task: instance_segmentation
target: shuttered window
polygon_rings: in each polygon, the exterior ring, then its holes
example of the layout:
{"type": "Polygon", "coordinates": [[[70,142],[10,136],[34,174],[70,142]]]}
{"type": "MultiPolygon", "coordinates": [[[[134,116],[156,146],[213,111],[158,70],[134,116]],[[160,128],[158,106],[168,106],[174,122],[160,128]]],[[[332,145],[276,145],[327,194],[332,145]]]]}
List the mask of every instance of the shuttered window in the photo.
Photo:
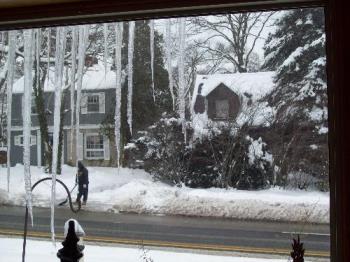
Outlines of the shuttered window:
{"type": "Polygon", "coordinates": [[[105,93],[101,92],[102,93],[87,93],[82,97],[81,106],[81,112],[82,114],[95,113],[105,113],[105,93]]]}

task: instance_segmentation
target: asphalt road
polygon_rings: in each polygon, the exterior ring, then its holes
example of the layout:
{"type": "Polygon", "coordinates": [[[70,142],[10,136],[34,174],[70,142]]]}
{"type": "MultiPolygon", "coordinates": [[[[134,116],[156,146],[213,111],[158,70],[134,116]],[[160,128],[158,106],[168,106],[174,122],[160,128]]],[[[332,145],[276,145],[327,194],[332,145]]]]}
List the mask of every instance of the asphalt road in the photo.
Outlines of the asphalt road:
{"type": "MultiPolygon", "coordinates": [[[[78,220],[87,234],[85,241],[98,241],[114,243],[135,244],[142,244],[146,245],[221,250],[237,251],[259,253],[289,254],[291,247],[291,240],[299,232],[307,254],[315,256],[328,257],[330,246],[329,225],[308,225],[289,223],[245,221],[228,219],[169,216],[154,216],[150,215],[101,213],[81,211],[77,214],[72,213],[67,207],[60,207],[55,210],[55,225],[58,236],[62,236],[64,222],[71,217],[78,220]]],[[[19,235],[23,234],[24,215],[25,209],[21,207],[0,206],[0,234],[19,235]]],[[[42,208],[34,208],[34,227],[28,226],[29,236],[48,237],[50,230],[50,209],[42,208]]]]}

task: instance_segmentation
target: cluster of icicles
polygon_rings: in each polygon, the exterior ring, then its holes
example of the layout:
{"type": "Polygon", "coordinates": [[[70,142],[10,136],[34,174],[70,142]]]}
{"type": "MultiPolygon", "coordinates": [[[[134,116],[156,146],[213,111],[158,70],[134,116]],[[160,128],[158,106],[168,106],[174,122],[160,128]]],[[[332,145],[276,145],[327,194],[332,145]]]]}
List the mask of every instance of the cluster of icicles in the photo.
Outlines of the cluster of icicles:
{"type": "MultiPolygon", "coordinates": [[[[89,25],[80,25],[80,26],[49,28],[45,30],[37,29],[23,30],[24,52],[24,60],[23,125],[23,156],[26,203],[33,223],[30,165],[31,110],[33,81],[33,69],[35,66],[38,73],[40,69],[40,63],[47,63],[47,78],[49,78],[50,70],[54,65],[54,91],[55,95],[54,106],[53,149],[51,201],[51,227],[52,239],[55,244],[54,220],[56,188],[57,157],[59,144],[60,112],[62,93],[63,88],[69,87],[71,96],[71,130],[75,130],[76,141],[78,141],[81,94],[86,54],[89,41],[89,25]],[[68,86],[63,77],[65,64],[70,64],[70,74],[68,86]],[[70,32],[71,38],[70,56],[67,48],[67,36],[70,32]],[[44,48],[42,44],[45,36],[47,40],[44,48]],[[76,101],[73,100],[76,89],[76,101]],[[54,45],[55,53],[51,54],[54,45]],[[41,51],[46,47],[46,52],[41,51]],[[52,39],[56,43],[51,43],[52,39]],[[41,56],[45,53],[46,57],[41,56]],[[55,38],[53,33],[55,30],[55,38]]],[[[165,51],[170,93],[172,98],[173,109],[177,111],[181,120],[184,134],[186,133],[185,126],[185,68],[184,64],[185,52],[185,18],[178,18],[178,30],[179,48],[177,65],[179,78],[177,99],[175,98],[174,85],[174,80],[172,76],[172,51],[173,47],[171,18],[165,21],[165,51]]],[[[118,163],[121,152],[120,144],[121,140],[121,101],[122,73],[121,54],[123,42],[123,22],[103,24],[104,48],[103,61],[106,73],[108,69],[108,39],[112,27],[115,31],[115,55],[116,81],[115,128],[116,148],[118,163]]],[[[8,31],[8,57],[1,75],[6,75],[7,97],[7,137],[8,141],[7,160],[7,187],[10,191],[11,114],[12,92],[15,74],[17,43],[20,31],[8,31]]],[[[128,27],[128,59],[127,72],[128,78],[127,121],[132,134],[133,65],[135,30],[135,22],[131,21],[128,27]]],[[[149,24],[150,28],[151,84],[154,102],[156,102],[156,90],[154,78],[155,70],[154,65],[155,53],[154,55],[155,25],[152,19],[149,24]]],[[[37,74],[37,86],[39,82],[39,74],[37,74]]],[[[73,141],[73,132],[71,132],[71,141],[73,141]]],[[[72,144],[70,151],[73,152],[73,142],[72,144]]]]}

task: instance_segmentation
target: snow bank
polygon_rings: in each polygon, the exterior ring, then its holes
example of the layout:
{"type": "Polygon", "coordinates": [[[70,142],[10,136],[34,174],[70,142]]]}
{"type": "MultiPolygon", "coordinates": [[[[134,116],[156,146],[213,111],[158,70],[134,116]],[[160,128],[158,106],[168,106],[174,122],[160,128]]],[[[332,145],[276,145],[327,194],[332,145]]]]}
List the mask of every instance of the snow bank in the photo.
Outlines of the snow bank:
{"type": "MultiPolygon", "coordinates": [[[[85,245],[84,254],[84,262],[107,261],[140,262],[144,261],[167,262],[187,261],[190,262],[228,262],[232,261],[239,262],[266,262],[270,261],[279,262],[286,261],[288,258],[282,259],[260,258],[233,256],[200,254],[171,251],[152,250],[137,248],[130,248],[111,246],[88,245],[85,245]]],[[[34,240],[27,240],[26,255],[26,262],[54,262],[58,261],[56,254],[58,250],[63,247],[60,243],[55,248],[50,242],[34,240]]],[[[12,238],[0,238],[0,250],[2,261],[13,262],[21,261],[22,243],[22,239],[12,238]]]]}
{"type": "MultiPolygon", "coordinates": [[[[89,199],[86,209],[93,211],[128,212],[175,215],[222,217],[242,219],[284,221],[294,221],[312,223],[329,223],[329,193],[318,192],[314,191],[286,190],[275,188],[257,191],[249,191],[230,189],[197,189],[173,187],[160,182],[154,182],[149,174],[141,170],[108,168],[104,167],[89,167],[89,199]]],[[[24,205],[24,193],[23,166],[18,165],[11,170],[11,186],[9,195],[6,191],[6,179],[0,179],[0,204],[24,205]]],[[[50,181],[40,183],[33,193],[33,202],[35,206],[49,207],[50,181]]],[[[63,166],[63,174],[56,177],[61,180],[71,189],[74,185],[75,169],[68,166],[63,166]]],[[[39,179],[47,176],[40,168],[32,167],[31,171],[33,183],[39,179]]],[[[66,194],[62,187],[57,185],[57,203],[66,198],[66,194]]],[[[0,168],[0,174],[6,174],[6,168],[0,168]]],[[[75,190],[73,196],[77,195],[75,190]]]]}

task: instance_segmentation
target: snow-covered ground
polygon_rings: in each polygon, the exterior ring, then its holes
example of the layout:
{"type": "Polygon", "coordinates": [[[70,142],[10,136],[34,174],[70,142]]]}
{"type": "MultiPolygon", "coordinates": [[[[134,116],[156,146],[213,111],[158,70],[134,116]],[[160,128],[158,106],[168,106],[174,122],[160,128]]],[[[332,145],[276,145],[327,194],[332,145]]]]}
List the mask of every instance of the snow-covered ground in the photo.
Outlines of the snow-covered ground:
{"type": "MultiPolygon", "coordinates": [[[[109,246],[85,245],[84,256],[84,262],[107,261],[140,262],[171,262],[175,261],[198,262],[266,262],[270,261],[277,262],[285,262],[289,260],[287,259],[258,258],[221,255],[197,254],[192,253],[156,250],[151,250],[144,248],[132,248],[109,246]]],[[[59,261],[56,256],[58,249],[62,248],[61,244],[57,242],[56,249],[50,242],[35,240],[27,240],[26,253],[26,262],[55,262],[59,261]]],[[[16,262],[21,261],[22,247],[22,239],[14,238],[0,238],[0,255],[1,261],[12,262],[16,262]]]]}
{"type": "MultiPolygon", "coordinates": [[[[212,188],[208,189],[193,189],[185,187],[173,187],[160,182],[154,182],[149,174],[142,170],[119,168],[121,169],[101,167],[88,167],[89,173],[89,197],[86,209],[93,211],[128,212],[176,215],[224,217],[243,219],[286,221],[296,221],[310,223],[329,223],[329,193],[310,191],[297,191],[272,188],[267,190],[251,191],[212,188]]],[[[7,193],[6,168],[0,168],[0,204],[17,205],[24,205],[24,189],[23,166],[19,165],[11,169],[10,193],[7,193]]],[[[33,192],[33,206],[50,207],[50,181],[45,181],[38,185],[33,192]]],[[[57,178],[64,182],[71,190],[75,184],[75,168],[64,165],[62,174],[57,178]]],[[[32,184],[38,180],[48,176],[40,168],[31,167],[32,184]]],[[[64,189],[57,184],[57,202],[63,201],[67,197],[64,189]]],[[[76,189],[73,194],[74,199],[76,195],[76,189]]]]}

